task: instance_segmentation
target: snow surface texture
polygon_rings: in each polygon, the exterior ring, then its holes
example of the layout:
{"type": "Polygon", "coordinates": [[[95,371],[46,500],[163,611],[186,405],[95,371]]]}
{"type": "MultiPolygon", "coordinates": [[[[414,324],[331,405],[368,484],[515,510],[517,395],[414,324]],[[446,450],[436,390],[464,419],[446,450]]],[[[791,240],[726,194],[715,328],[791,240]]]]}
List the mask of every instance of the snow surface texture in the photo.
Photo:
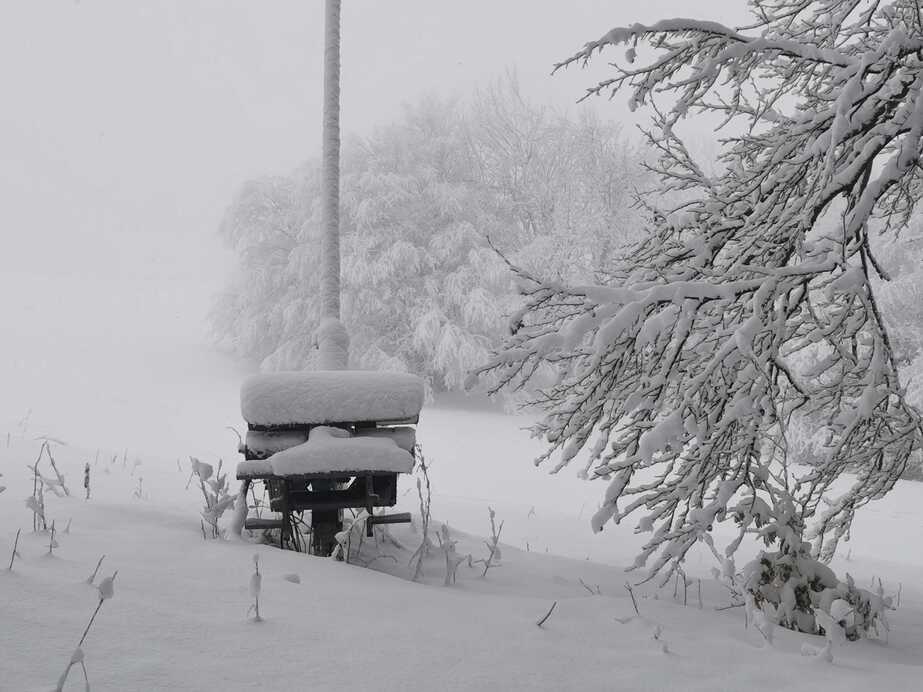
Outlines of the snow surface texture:
{"type": "MultiPolygon", "coordinates": [[[[636,618],[619,565],[633,557],[632,526],[613,526],[596,536],[587,529],[587,514],[561,513],[560,489],[577,479],[522,473],[530,464],[508,463],[514,450],[531,452],[538,442],[523,439],[517,418],[428,410],[425,442],[433,462],[434,518],[449,522],[457,553],[485,557],[483,542],[470,532],[487,530],[487,503],[514,489],[503,483],[476,484],[476,477],[523,477],[559,492],[520,497],[537,505],[534,510],[508,501],[492,505],[504,523],[501,565],[480,578],[481,570],[460,565],[456,586],[442,587],[445,560],[437,549],[425,560],[423,585],[361,567],[284,551],[271,546],[202,539],[198,521],[201,497],[196,488],[184,490],[188,469],[178,469],[173,459],[143,458],[147,501],[131,497],[136,477],[106,450],[94,466],[93,451],[58,446],[54,456],[69,482],[79,480],[85,458],[91,458],[94,499],[46,497],[49,518],[73,519],[53,557],[47,555],[48,534],[29,532],[30,515],[20,501],[33,490],[29,473],[14,473],[23,460],[36,458],[39,442],[17,438],[0,444],[0,465],[9,488],[0,501],[0,689],[21,692],[53,689],[98,601],[98,590],[84,582],[105,553],[95,584],[119,570],[114,599],[107,600],[82,647],[93,690],[224,691],[305,689],[390,692],[425,690],[683,690],[693,692],[803,692],[919,689],[923,640],[923,555],[914,550],[923,516],[923,485],[901,482],[892,494],[859,515],[849,561],[839,558],[837,573],[851,572],[862,584],[879,575],[890,590],[903,581],[902,606],[892,614],[889,644],[864,641],[833,647],[833,663],[800,654],[803,643],[822,648],[825,639],[776,629],[772,651],[753,626],[745,627],[743,608],[715,611],[729,603],[725,591],[706,576],[712,561],[692,554],[686,568],[691,578],[702,577],[703,609],[697,607],[697,583],[689,587],[689,606],[672,597],[673,583],[658,591],[655,584],[635,588],[641,616],[636,618]],[[260,554],[262,624],[247,619],[253,553],[260,554]],[[552,549],[607,551],[608,565],[545,554],[546,537],[552,549]],[[18,526],[24,527],[12,573],[5,570],[18,526]],[[540,629],[535,624],[556,599],[557,607],[540,629]],[[463,470],[472,490],[449,480],[463,470]],[[345,684],[343,661],[350,661],[358,655],[345,684]],[[532,551],[527,553],[521,537],[532,532],[532,551]]],[[[406,577],[409,554],[421,541],[418,526],[389,527],[405,550],[382,539],[382,552],[395,558],[375,560],[370,567],[406,577]]],[[[71,675],[64,691],[84,690],[82,677],[71,675]]],[[[413,511],[417,498],[411,492],[401,509],[413,511]]],[[[598,484],[586,484],[588,497],[598,498],[598,484]]],[[[403,477],[402,489],[412,488],[414,479],[403,477]]],[[[377,543],[366,539],[363,554],[377,543]]]]}
{"type": "Polygon", "coordinates": [[[365,371],[319,371],[315,372],[285,372],[254,375],[244,381],[241,390],[241,409],[244,419],[252,425],[269,426],[304,424],[318,425],[334,423],[375,421],[380,422],[417,421],[424,398],[424,384],[419,377],[404,373],[365,371]]]}
{"type": "Polygon", "coordinates": [[[306,442],[309,434],[304,430],[292,430],[268,431],[248,430],[246,436],[246,446],[251,453],[263,456],[269,456],[283,450],[306,442]]]}
{"type": "Polygon", "coordinates": [[[237,469],[238,478],[271,473],[277,476],[292,476],[341,471],[348,472],[373,471],[407,473],[413,469],[413,458],[408,451],[399,447],[393,436],[354,436],[348,431],[338,428],[319,426],[312,429],[307,442],[276,453],[267,459],[239,462],[237,469]]]}
{"type": "Polygon", "coordinates": [[[390,439],[400,448],[409,452],[413,452],[416,441],[416,432],[414,428],[407,426],[397,426],[393,427],[367,428],[358,429],[354,434],[358,437],[368,437],[390,439]]]}

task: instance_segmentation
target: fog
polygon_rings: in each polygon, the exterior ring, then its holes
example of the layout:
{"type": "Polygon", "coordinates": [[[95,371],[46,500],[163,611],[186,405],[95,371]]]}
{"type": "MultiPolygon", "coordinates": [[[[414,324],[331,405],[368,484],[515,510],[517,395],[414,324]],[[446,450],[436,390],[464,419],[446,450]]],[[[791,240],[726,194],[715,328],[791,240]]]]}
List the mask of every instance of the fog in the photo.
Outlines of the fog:
{"type": "MultiPolygon", "coordinates": [[[[322,83],[323,2],[192,1],[136,3],[119,0],[3,0],[0,25],[0,423],[0,432],[20,427],[89,447],[131,448],[168,455],[233,453],[234,439],[224,426],[238,425],[237,387],[250,366],[215,351],[207,333],[206,314],[232,265],[215,228],[238,186],[249,178],[287,172],[319,151],[322,83]]],[[[396,117],[403,104],[426,92],[463,95],[512,68],[528,98],[570,112],[584,89],[606,75],[602,60],[592,70],[570,70],[551,76],[551,66],[615,25],[679,15],[715,18],[732,24],[744,20],[744,2],[725,0],[694,4],[684,0],[535,2],[531,1],[449,3],[414,0],[383,2],[346,0],[342,18],[342,127],[345,133],[364,134],[396,117]]],[[[589,105],[604,117],[633,123],[623,102],[598,99],[589,105]]]]}

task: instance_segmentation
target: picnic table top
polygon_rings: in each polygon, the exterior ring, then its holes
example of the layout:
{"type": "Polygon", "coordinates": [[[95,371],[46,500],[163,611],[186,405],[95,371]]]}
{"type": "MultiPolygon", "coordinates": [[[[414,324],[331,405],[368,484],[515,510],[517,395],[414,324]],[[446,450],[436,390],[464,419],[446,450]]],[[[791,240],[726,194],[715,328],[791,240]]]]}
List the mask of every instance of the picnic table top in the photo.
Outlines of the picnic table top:
{"type": "Polygon", "coordinates": [[[365,422],[414,422],[418,420],[424,399],[424,386],[422,378],[406,373],[349,370],[345,371],[283,372],[254,375],[245,380],[241,388],[241,413],[251,427],[270,428],[365,422]]]}

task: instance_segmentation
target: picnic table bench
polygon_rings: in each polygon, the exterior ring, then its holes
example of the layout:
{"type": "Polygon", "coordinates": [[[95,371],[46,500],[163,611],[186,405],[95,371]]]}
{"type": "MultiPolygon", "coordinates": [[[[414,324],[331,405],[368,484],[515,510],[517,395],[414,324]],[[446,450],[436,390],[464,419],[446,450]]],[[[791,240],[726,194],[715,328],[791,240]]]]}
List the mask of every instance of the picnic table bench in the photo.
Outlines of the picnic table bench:
{"type": "Polygon", "coordinates": [[[409,374],[360,371],[322,371],[255,375],[244,382],[241,392],[241,410],[249,428],[239,450],[245,456],[236,469],[244,500],[252,482],[262,482],[268,490],[270,511],[277,514],[276,518],[247,517],[242,527],[253,530],[280,529],[280,545],[290,544],[296,550],[303,549],[296,522],[310,511],[311,543],[314,554],[329,555],[335,546],[335,535],[342,530],[342,510],[350,508],[365,509],[369,516],[364,520],[368,536],[372,534],[373,525],[410,522],[410,514],[373,515],[373,508],[396,505],[398,475],[414,470],[415,428],[423,402],[423,380],[409,374]]]}

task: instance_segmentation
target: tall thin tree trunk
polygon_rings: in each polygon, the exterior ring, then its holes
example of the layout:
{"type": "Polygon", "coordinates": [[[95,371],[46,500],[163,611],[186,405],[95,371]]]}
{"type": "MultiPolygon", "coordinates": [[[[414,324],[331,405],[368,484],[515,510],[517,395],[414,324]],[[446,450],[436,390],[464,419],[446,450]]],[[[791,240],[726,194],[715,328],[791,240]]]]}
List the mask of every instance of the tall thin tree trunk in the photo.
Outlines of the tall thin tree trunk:
{"type": "Polygon", "coordinates": [[[348,337],[340,319],[340,261],[339,228],[339,165],[340,143],[339,121],[340,69],[340,0],[326,0],[325,14],[324,95],[323,116],[322,183],[323,264],[321,286],[322,313],[323,318],[316,335],[319,356],[317,364],[320,369],[345,369],[348,364],[348,337]]]}

